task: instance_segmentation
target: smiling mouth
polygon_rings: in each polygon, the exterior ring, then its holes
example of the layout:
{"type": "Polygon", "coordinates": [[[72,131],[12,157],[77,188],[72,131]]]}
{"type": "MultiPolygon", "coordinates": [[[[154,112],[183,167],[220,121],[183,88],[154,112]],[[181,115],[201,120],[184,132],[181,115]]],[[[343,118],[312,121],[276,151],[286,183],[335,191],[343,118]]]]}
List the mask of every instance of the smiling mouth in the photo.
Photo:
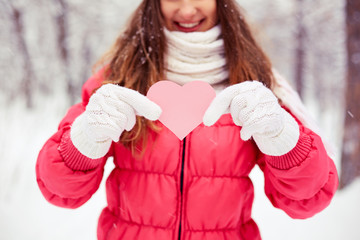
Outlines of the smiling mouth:
{"type": "Polygon", "coordinates": [[[197,22],[191,23],[186,23],[174,22],[176,26],[178,29],[179,30],[185,32],[190,32],[198,30],[204,20],[204,19],[201,20],[197,22]]]}
{"type": "Polygon", "coordinates": [[[193,23],[178,23],[181,27],[188,28],[192,28],[200,24],[200,20],[199,22],[193,23]]]}

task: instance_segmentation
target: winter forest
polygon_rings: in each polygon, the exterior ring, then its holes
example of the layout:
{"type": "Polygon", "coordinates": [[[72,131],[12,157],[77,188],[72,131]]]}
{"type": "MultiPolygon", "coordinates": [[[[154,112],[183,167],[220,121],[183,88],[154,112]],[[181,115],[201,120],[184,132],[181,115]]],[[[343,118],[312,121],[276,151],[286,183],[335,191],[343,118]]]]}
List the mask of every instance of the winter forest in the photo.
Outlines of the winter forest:
{"type": "MultiPolygon", "coordinates": [[[[42,196],[36,182],[35,165],[38,152],[47,139],[56,131],[58,123],[72,104],[80,101],[81,86],[92,73],[92,67],[113,43],[140,0],[106,0],[100,1],[78,0],[0,0],[0,219],[0,240],[32,239],[43,240],[84,239],[95,240],[97,220],[101,210],[106,204],[104,181],[112,168],[112,162],[108,160],[102,185],[95,195],[83,206],[75,210],[63,209],[49,204],[42,196]]],[[[251,174],[255,189],[253,216],[259,227],[264,240],[317,240],[321,239],[334,240],[342,239],[351,240],[360,239],[360,231],[358,224],[360,216],[360,106],[360,0],[238,0],[249,23],[258,41],[268,55],[274,66],[294,87],[318,124],[324,137],[332,147],[341,182],[340,187],[330,206],[318,215],[306,220],[293,220],[280,210],[274,208],[265,196],[262,172],[256,167],[251,174]]]]}

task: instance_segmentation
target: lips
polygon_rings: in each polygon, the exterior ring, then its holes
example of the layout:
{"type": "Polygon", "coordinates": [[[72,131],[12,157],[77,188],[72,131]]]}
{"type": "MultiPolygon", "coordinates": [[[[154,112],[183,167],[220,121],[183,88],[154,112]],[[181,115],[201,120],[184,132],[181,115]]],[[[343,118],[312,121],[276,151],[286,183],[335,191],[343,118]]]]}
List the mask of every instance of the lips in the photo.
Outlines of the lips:
{"type": "Polygon", "coordinates": [[[187,23],[174,22],[175,25],[178,30],[184,32],[190,32],[197,31],[201,26],[204,20],[204,19],[201,20],[197,22],[187,23]]]}
{"type": "Polygon", "coordinates": [[[200,24],[200,22],[195,22],[197,23],[178,23],[181,27],[188,28],[192,28],[200,24]]]}

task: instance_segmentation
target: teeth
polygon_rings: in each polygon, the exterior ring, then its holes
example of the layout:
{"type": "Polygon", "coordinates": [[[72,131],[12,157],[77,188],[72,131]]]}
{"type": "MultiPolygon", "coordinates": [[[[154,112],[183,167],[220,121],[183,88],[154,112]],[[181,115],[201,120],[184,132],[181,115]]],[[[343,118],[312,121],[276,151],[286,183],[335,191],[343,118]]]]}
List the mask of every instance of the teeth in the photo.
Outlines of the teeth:
{"type": "Polygon", "coordinates": [[[188,28],[192,28],[198,25],[199,25],[200,22],[195,22],[197,23],[180,23],[178,24],[182,27],[188,28]]]}

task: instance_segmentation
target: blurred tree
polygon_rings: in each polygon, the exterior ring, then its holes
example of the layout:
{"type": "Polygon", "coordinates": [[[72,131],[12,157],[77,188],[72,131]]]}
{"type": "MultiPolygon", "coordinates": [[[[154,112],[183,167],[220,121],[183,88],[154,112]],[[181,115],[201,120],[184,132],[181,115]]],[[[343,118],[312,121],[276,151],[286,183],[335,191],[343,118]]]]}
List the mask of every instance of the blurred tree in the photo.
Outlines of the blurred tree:
{"type": "Polygon", "coordinates": [[[296,29],[297,27],[296,36],[296,44],[295,51],[294,68],[296,89],[300,96],[301,97],[303,97],[303,84],[304,78],[305,56],[306,51],[305,48],[305,40],[306,30],[304,24],[304,1],[302,0],[296,0],[296,6],[297,10],[296,17],[296,29]]]}
{"type": "Polygon", "coordinates": [[[23,64],[24,73],[21,80],[20,84],[20,88],[18,94],[19,94],[25,97],[26,103],[27,108],[33,108],[33,99],[32,88],[34,84],[34,75],[35,77],[34,69],[29,52],[27,44],[25,38],[24,29],[23,10],[15,6],[12,1],[8,0],[5,4],[7,8],[9,17],[13,23],[14,31],[13,33],[17,42],[18,49],[23,58],[23,64]]]}
{"type": "Polygon", "coordinates": [[[73,104],[78,93],[77,90],[78,90],[75,86],[75,82],[72,77],[70,73],[69,58],[69,32],[69,6],[65,0],[54,0],[59,6],[59,10],[56,16],[57,36],[57,40],[60,53],[60,58],[64,66],[64,70],[66,78],[67,94],[68,92],[69,99],[70,104],[73,104]]]}
{"type": "Polygon", "coordinates": [[[360,176],[360,109],[359,105],[360,99],[360,0],[346,0],[347,49],[348,53],[347,62],[348,66],[347,73],[346,104],[345,109],[346,113],[342,155],[340,188],[343,188],[348,185],[358,176],[360,176]]]}

